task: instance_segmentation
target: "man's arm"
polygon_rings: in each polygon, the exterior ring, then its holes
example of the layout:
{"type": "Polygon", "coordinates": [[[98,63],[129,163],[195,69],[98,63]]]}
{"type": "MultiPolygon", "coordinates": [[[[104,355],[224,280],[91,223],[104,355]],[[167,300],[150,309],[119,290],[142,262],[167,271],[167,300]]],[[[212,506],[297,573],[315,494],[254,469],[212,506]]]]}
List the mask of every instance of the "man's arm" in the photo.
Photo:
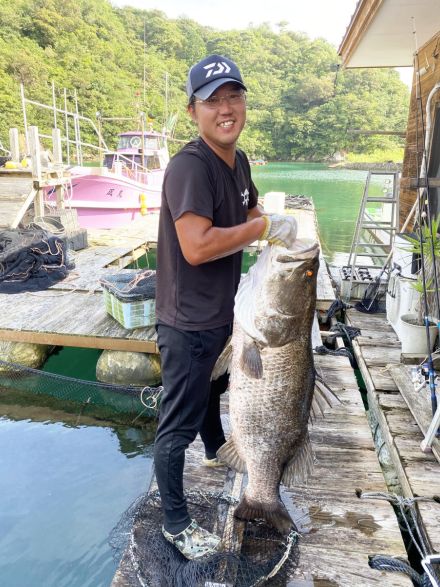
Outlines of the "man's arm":
{"type": "Polygon", "coordinates": [[[266,224],[256,207],[249,210],[247,222],[236,226],[224,228],[213,226],[210,219],[188,212],[184,213],[175,223],[178,239],[184,257],[190,265],[197,265],[233,254],[259,238],[265,230],[266,224]]]}
{"type": "Polygon", "coordinates": [[[258,205],[248,210],[247,219],[248,221],[252,219],[261,217],[264,213],[258,205]]]}

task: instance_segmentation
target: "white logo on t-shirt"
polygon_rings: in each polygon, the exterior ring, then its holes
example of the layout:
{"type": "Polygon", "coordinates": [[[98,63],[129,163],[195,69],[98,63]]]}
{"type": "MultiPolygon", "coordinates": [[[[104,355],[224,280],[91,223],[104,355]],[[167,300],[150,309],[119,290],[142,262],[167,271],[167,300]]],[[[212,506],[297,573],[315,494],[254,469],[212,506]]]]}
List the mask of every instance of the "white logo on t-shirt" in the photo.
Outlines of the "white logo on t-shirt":
{"type": "Polygon", "coordinates": [[[249,192],[247,188],[246,188],[242,194],[241,192],[241,196],[243,200],[242,202],[243,206],[248,206],[249,200],[249,192]]]}

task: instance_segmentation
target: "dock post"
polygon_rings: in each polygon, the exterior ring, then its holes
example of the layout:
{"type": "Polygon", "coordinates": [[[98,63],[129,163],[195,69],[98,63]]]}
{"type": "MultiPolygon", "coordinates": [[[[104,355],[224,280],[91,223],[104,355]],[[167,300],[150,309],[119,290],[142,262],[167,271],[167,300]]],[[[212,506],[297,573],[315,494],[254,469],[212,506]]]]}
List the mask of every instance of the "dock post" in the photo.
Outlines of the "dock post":
{"type": "MultiPolygon", "coordinates": [[[[63,161],[62,160],[61,132],[60,128],[53,128],[52,131],[53,155],[55,168],[58,170],[62,170],[63,161]]],[[[63,185],[57,185],[55,189],[56,189],[56,195],[57,209],[64,209],[65,207],[63,185]]]]}
{"type": "Polygon", "coordinates": [[[30,126],[28,130],[28,136],[32,165],[32,176],[34,183],[34,187],[37,191],[34,202],[34,208],[35,216],[44,216],[44,200],[41,187],[42,177],[42,170],[38,127],[34,126],[30,126]]]}
{"type": "Polygon", "coordinates": [[[10,128],[9,133],[9,137],[11,157],[12,161],[17,162],[21,161],[20,160],[19,135],[18,128],[10,128]]]}

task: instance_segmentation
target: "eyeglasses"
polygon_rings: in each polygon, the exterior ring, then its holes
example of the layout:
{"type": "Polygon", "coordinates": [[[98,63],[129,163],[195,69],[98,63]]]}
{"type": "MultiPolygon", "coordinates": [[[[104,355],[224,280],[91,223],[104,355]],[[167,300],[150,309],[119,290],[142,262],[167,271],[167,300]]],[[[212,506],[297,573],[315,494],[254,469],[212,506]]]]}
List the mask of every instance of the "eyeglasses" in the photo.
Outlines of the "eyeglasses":
{"type": "Polygon", "coordinates": [[[243,91],[238,91],[234,92],[231,92],[222,96],[217,96],[215,95],[210,97],[205,100],[199,99],[194,99],[192,103],[198,103],[203,105],[210,109],[215,109],[219,108],[221,104],[225,101],[230,105],[236,105],[246,100],[246,93],[243,91]]]}

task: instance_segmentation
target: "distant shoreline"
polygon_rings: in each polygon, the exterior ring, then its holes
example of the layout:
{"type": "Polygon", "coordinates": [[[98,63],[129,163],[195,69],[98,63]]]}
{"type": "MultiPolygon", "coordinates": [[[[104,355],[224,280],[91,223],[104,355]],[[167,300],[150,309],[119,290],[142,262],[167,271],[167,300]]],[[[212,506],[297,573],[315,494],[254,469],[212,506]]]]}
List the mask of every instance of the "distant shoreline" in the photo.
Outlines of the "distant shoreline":
{"type": "MultiPolygon", "coordinates": [[[[301,160],[293,161],[267,160],[266,163],[310,163],[327,165],[329,168],[336,169],[363,170],[367,171],[372,170],[381,170],[393,172],[402,171],[403,162],[343,162],[315,161],[309,161],[301,160]]],[[[259,165],[253,165],[254,167],[259,165]]]]}
{"type": "Polygon", "coordinates": [[[374,170],[380,170],[393,172],[402,171],[403,164],[401,162],[395,163],[397,162],[388,162],[352,162],[330,163],[329,167],[337,169],[365,170],[367,171],[374,170]]]}

